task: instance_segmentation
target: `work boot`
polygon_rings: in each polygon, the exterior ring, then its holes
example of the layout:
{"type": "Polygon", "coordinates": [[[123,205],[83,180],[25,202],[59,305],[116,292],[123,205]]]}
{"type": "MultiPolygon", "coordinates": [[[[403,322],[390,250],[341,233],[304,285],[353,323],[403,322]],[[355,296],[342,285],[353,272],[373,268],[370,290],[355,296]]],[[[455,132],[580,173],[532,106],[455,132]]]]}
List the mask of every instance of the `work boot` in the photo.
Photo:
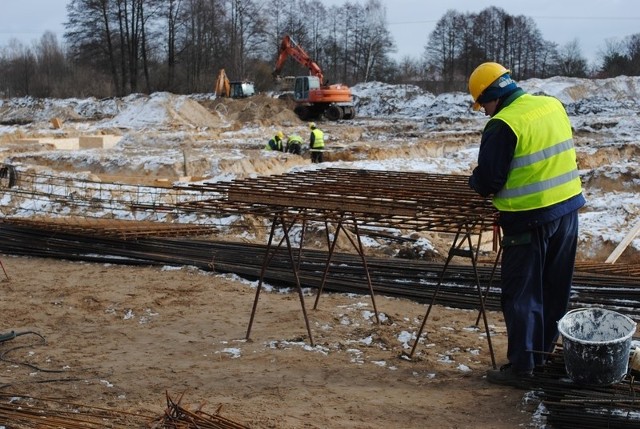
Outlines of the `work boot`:
{"type": "Polygon", "coordinates": [[[533,374],[532,370],[520,371],[515,371],[511,363],[509,363],[500,367],[500,369],[491,369],[487,371],[487,381],[493,384],[505,385],[523,389],[527,389],[530,387],[533,380],[533,374]]]}

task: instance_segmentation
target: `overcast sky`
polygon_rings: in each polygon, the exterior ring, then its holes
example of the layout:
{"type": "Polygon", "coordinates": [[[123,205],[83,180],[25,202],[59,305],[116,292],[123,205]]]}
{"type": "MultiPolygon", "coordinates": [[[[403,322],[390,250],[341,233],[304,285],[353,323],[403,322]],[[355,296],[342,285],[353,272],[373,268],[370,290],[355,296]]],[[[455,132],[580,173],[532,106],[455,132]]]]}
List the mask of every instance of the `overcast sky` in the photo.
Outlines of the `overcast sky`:
{"type": "MultiPolygon", "coordinates": [[[[609,40],[620,40],[632,34],[640,33],[640,0],[381,0],[387,9],[387,21],[398,50],[394,57],[400,59],[405,56],[417,58],[422,54],[429,35],[437,22],[450,8],[463,13],[480,11],[491,6],[501,7],[510,15],[522,15],[532,18],[536,23],[544,39],[563,46],[577,38],[583,55],[590,61],[595,61],[598,51],[605,49],[605,42],[609,40]]],[[[3,0],[0,16],[0,45],[6,45],[11,38],[17,38],[27,44],[39,39],[47,29],[57,34],[59,42],[63,40],[63,24],[66,19],[66,5],[70,0],[3,0]]],[[[318,0],[326,6],[346,4],[346,0],[318,0]]],[[[362,4],[367,0],[350,0],[362,4]]]]}

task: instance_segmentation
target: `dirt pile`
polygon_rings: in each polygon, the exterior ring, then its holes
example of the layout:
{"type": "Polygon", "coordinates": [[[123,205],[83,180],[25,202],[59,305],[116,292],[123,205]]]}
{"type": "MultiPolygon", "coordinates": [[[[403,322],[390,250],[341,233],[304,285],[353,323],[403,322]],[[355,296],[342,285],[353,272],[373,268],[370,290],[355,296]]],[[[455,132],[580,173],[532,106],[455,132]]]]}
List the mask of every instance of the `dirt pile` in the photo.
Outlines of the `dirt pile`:
{"type": "Polygon", "coordinates": [[[108,127],[142,129],[140,128],[171,129],[217,128],[228,125],[221,118],[211,113],[197,102],[186,96],[180,96],[164,93],[155,93],[150,96],[136,95],[131,96],[126,99],[126,107],[111,119],[104,121],[102,125],[108,127]]]}
{"type": "Polygon", "coordinates": [[[260,94],[249,98],[239,99],[224,98],[209,100],[203,100],[199,102],[210,111],[215,112],[227,122],[231,124],[235,130],[248,125],[269,126],[294,125],[301,122],[297,116],[293,111],[293,105],[291,101],[275,98],[265,94],[260,94]]]}

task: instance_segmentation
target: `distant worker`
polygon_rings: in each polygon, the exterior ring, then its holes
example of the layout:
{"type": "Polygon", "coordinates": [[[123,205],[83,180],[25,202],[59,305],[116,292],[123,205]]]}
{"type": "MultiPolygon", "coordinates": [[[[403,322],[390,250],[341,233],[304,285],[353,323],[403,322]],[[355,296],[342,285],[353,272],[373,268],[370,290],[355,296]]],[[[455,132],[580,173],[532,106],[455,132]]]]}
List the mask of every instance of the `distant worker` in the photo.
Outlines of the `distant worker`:
{"type": "Polygon", "coordinates": [[[317,128],[315,123],[311,122],[309,125],[310,131],[311,129],[310,139],[311,159],[312,163],[323,163],[323,151],[325,146],[324,143],[324,132],[317,128]]]}
{"type": "Polygon", "coordinates": [[[292,134],[288,136],[287,143],[287,152],[298,155],[302,154],[301,153],[301,149],[303,142],[303,140],[301,136],[297,134],[292,134]]]}
{"type": "Polygon", "coordinates": [[[281,131],[279,131],[270,139],[265,147],[265,150],[276,151],[281,151],[281,152],[285,150],[284,145],[283,138],[284,140],[284,133],[281,131]]]}
{"type": "Polygon", "coordinates": [[[483,109],[485,115],[490,117],[482,133],[477,163],[469,180],[470,187],[483,197],[492,196],[493,205],[499,210],[499,223],[503,232],[501,274],[501,306],[507,333],[507,364],[498,369],[487,371],[487,380],[492,383],[526,388],[536,366],[544,365],[553,349],[559,335],[557,324],[566,312],[570,298],[578,235],[578,209],[585,204],[578,170],[570,120],[561,102],[554,97],[533,95],[525,93],[510,76],[510,71],[498,63],[488,62],[480,65],[469,75],[469,90],[474,102],[473,110],[483,109]]]}

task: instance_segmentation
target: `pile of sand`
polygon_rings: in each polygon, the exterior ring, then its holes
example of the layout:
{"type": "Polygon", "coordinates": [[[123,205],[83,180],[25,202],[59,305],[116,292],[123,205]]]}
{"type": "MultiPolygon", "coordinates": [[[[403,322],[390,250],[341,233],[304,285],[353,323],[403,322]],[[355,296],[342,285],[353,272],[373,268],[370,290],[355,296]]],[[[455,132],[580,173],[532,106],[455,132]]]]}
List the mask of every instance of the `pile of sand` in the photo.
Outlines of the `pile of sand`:
{"type": "Polygon", "coordinates": [[[264,94],[260,94],[255,96],[243,99],[218,99],[201,102],[208,110],[213,111],[220,115],[226,121],[230,123],[249,124],[254,124],[262,126],[281,125],[298,125],[301,121],[293,111],[294,106],[291,101],[275,98],[264,94]]]}
{"type": "Polygon", "coordinates": [[[180,96],[165,92],[159,92],[149,96],[138,94],[127,97],[126,108],[117,114],[113,118],[103,122],[101,126],[132,129],[152,128],[159,129],[204,128],[217,128],[229,125],[221,117],[212,113],[196,101],[186,96],[180,96]]]}

